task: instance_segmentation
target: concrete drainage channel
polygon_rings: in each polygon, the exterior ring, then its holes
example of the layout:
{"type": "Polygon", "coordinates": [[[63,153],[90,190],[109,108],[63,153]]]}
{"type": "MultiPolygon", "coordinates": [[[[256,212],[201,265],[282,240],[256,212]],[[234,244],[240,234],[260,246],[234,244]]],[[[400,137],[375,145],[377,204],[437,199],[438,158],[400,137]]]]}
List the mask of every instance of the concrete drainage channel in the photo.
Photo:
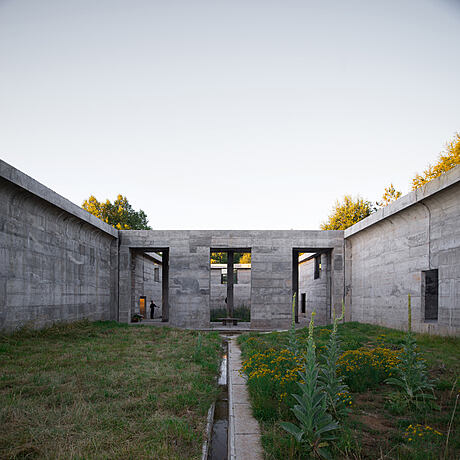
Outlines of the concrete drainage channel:
{"type": "Polygon", "coordinates": [[[263,460],[263,453],[260,438],[261,433],[258,423],[253,416],[245,379],[239,374],[242,365],[241,352],[233,335],[222,335],[224,351],[224,355],[221,365],[219,381],[218,381],[221,391],[216,403],[212,405],[209,411],[206,438],[203,448],[202,460],[263,460]]]}
{"type": "Polygon", "coordinates": [[[218,383],[220,390],[217,400],[210,408],[208,412],[207,433],[207,439],[203,446],[203,451],[202,460],[228,460],[228,437],[229,415],[228,386],[228,340],[231,338],[227,336],[222,336],[223,340],[223,357],[221,363],[218,383]]]}

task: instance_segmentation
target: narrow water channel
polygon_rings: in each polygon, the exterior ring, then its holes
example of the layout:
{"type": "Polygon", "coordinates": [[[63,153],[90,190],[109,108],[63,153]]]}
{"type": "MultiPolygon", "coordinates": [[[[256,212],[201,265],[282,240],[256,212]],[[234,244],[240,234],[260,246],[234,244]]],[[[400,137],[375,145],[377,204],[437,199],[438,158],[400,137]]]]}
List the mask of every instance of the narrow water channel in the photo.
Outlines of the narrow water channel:
{"type": "Polygon", "coordinates": [[[215,407],[210,446],[208,456],[208,460],[227,460],[228,452],[228,367],[228,347],[227,338],[223,337],[224,352],[221,364],[218,384],[220,388],[220,392],[216,402],[215,407]]]}

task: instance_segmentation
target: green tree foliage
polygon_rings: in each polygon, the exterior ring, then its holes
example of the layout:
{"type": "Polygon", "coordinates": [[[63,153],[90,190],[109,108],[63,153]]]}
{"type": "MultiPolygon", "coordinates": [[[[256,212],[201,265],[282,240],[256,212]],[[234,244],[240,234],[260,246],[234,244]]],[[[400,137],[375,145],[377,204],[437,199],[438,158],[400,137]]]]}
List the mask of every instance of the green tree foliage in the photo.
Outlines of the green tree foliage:
{"type": "Polygon", "coordinates": [[[337,201],[332,212],[327,221],[320,225],[321,230],[344,230],[349,227],[372,214],[375,210],[373,203],[364,200],[358,197],[354,199],[349,195],[345,195],[342,203],[337,201]]]}
{"type": "Polygon", "coordinates": [[[148,230],[152,228],[148,225],[148,218],[143,210],[135,211],[129,203],[126,197],[119,195],[113,203],[108,199],[104,202],[99,202],[92,194],[88,199],[83,202],[82,207],[89,212],[115,228],[122,230],[132,229],[139,230],[148,230]]]}
{"type": "Polygon", "coordinates": [[[400,191],[396,190],[392,183],[390,186],[385,188],[385,191],[382,197],[382,201],[379,203],[377,203],[379,206],[384,207],[401,197],[402,193],[400,191]]]}
{"type": "Polygon", "coordinates": [[[446,144],[446,150],[439,155],[439,158],[437,163],[428,167],[421,175],[417,174],[412,181],[412,191],[418,188],[447,171],[460,164],[460,133],[456,133],[453,140],[446,144]]]}
{"type": "MultiPolygon", "coordinates": [[[[228,258],[228,252],[211,252],[211,264],[227,264],[228,258]]],[[[251,253],[240,253],[234,252],[234,264],[251,264],[251,253]]]]}

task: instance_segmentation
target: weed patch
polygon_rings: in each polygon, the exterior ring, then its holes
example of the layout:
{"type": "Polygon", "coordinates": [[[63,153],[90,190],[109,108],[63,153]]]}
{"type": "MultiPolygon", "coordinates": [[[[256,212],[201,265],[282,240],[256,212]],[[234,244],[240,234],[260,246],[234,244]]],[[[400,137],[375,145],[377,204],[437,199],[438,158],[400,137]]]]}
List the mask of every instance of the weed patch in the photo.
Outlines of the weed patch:
{"type": "Polygon", "coordinates": [[[113,322],[83,322],[59,325],[40,331],[25,329],[12,334],[0,336],[0,458],[98,459],[102,458],[171,459],[200,458],[202,437],[205,427],[207,410],[217,394],[216,378],[220,362],[221,340],[217,333],[201,333],[164,327],[158,328],[129,326],[113,322]]]}

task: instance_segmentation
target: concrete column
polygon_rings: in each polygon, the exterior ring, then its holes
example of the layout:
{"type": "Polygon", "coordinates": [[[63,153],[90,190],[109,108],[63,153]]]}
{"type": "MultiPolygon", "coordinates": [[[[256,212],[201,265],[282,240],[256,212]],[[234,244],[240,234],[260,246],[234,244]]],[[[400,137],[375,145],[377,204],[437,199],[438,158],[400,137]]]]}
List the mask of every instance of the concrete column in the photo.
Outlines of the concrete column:
{"type": "Polygon", "coordinates": [[[326,323],[329,323],[332,315],[332,302],[331,293],[332,287],[331,264],[331,252],[327,253],[323,253],[320,255],[321,259],[321,272],[322,270],[321,277],[325,277],[326,291],[326,317],[325,319],[326,323]]]}
{"type": "Polygon", "coordinates": [[[228,251],[227,272],[227,316],[231,318],[233,315],[233,306],[234,301],[233,296],[234,274],[233,276],[234,268],[234,255],[233,251],[228,251]]]}
{"type": "Polygon", "coordinates": [[[293,249],[292,260],[292,296],[296,295],[295,296],[295,305],[294,309],[295,313],[295,323],[299,323],[298,312],[299,299],[298,301],[299,294],[299,266],[298,262],[299,258],[299,252],[294,250],[293,249]]]}
{"type": "Polygon", "coordinates": [[[169,321],[169,251],[163,251],[162,254],[162,322],[166,322],[169,321]]]}

